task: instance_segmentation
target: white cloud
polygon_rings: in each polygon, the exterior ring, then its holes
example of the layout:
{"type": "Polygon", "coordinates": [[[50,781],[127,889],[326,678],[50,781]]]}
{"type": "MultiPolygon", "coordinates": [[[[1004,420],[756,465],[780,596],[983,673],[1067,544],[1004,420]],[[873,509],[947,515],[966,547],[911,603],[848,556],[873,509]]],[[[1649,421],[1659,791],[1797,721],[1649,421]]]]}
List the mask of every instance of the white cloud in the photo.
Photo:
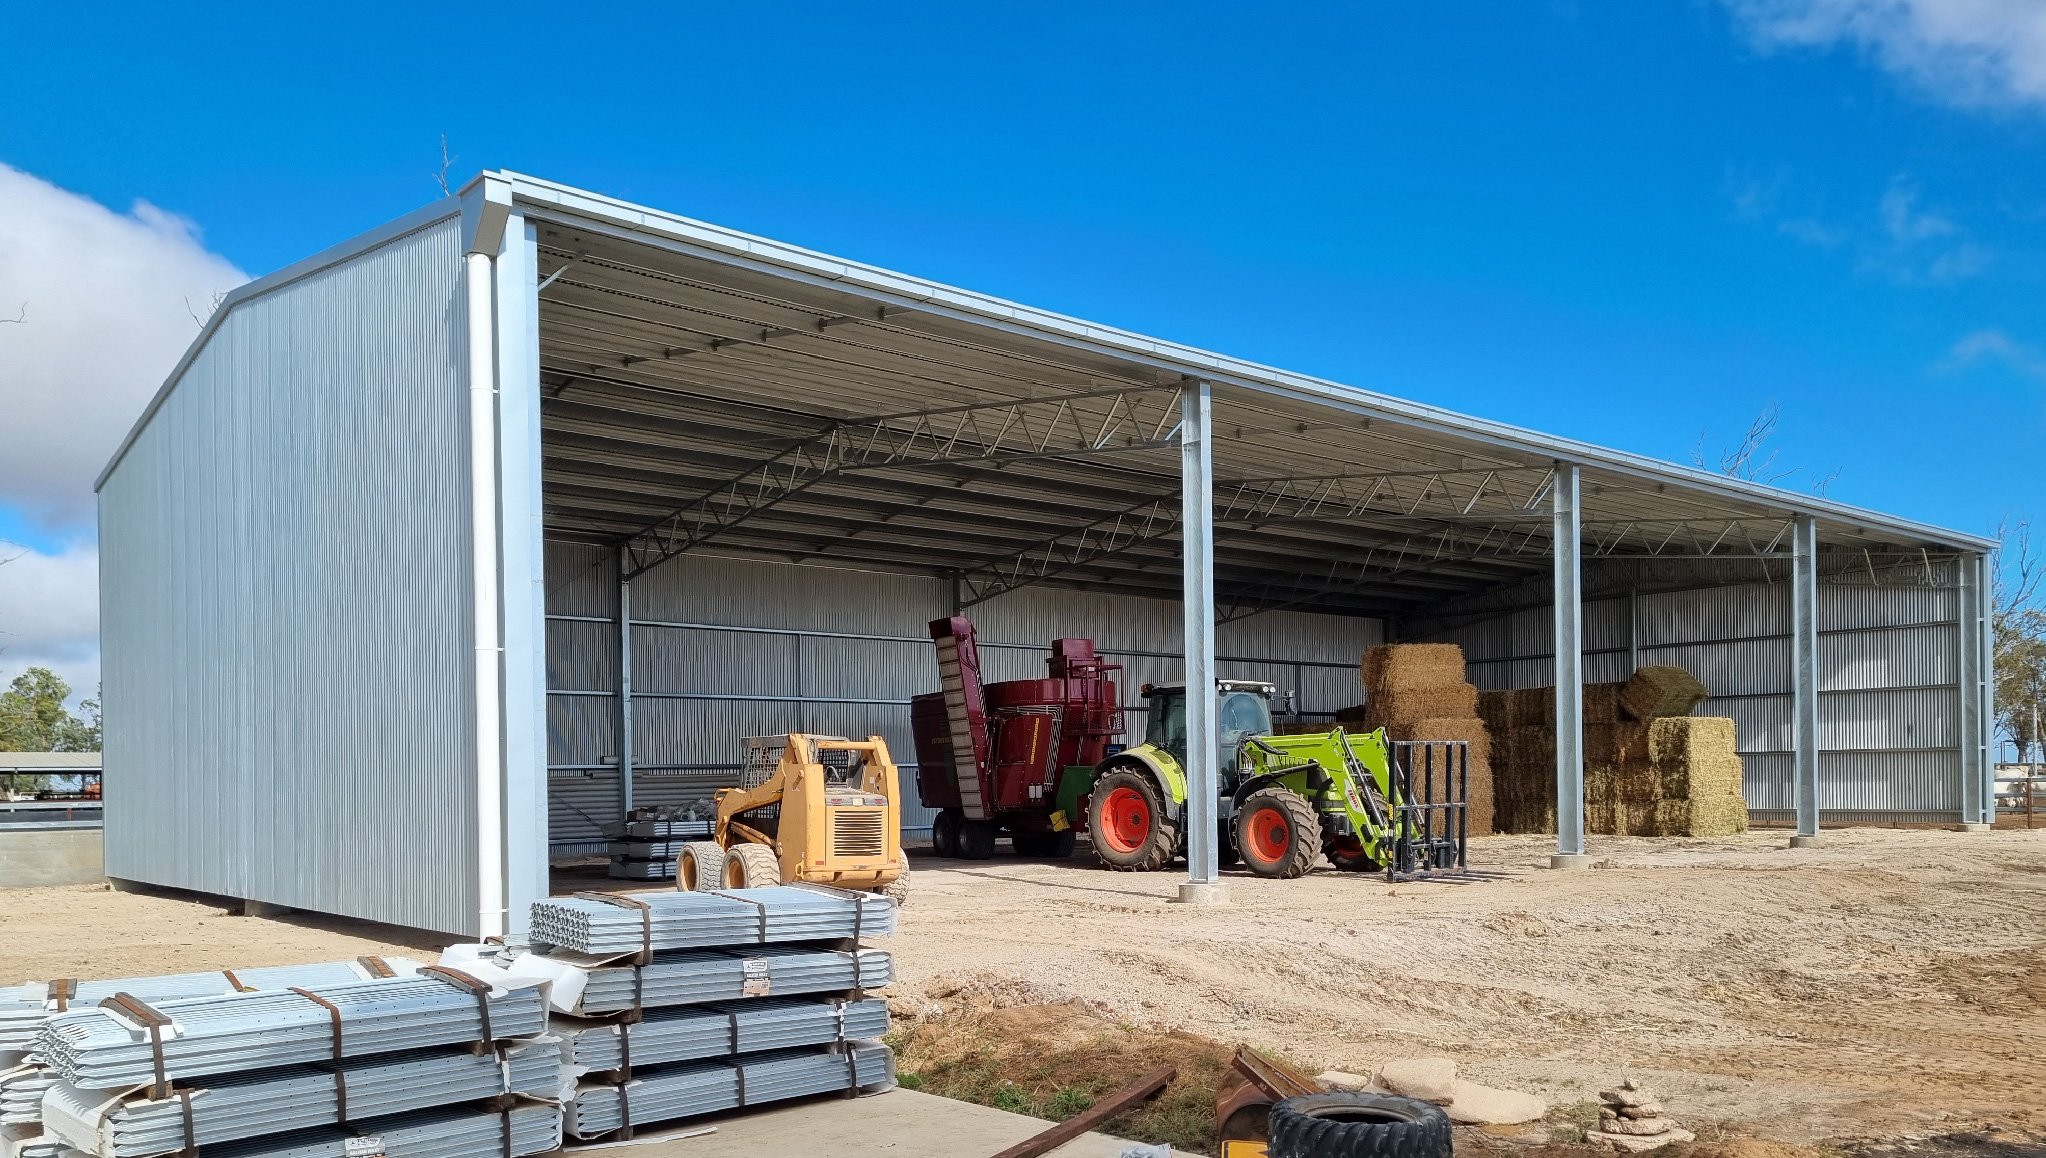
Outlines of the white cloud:
{"type": "Polygon", "coordinates": [[[1946,357],[1936,368],[1950,373],[1988,362],[1999,364],[2021,375],[2046,383],[2046,353],[2019,341],[2001,330],[1985,329],[1972,332],[1955,343],[1946,357]]]}
{"type": "Polygon", "coordinates": [[[1827,48],[1841,44],[1852,45],[1882,67],[1943,102],[1964,107],[2046,105],[2046,0],[1725,0],[1758,48],[1827,48]]]}
{"type": "Polygon", "coordinates": [[[99,679],[97,575],[97,553],[90,545],[78,544],[51,555],[0,541],[0,687],[30,666],[47,666],[72,685],[75,697],[95,695],[99,679]]]}
{"type": "Polygon", "coordinates": [[[192,310],[205,317],[216,295],[247,280],[246,275],[202,246],[191,223],[141,201],[126,215],[0,163],[0,318],[25,314],[22,324],[0,324],[0,503],[18,507],[40,524],[72,528],[91,520],[93,480],[148,400],[198,332],[192,310]]]}

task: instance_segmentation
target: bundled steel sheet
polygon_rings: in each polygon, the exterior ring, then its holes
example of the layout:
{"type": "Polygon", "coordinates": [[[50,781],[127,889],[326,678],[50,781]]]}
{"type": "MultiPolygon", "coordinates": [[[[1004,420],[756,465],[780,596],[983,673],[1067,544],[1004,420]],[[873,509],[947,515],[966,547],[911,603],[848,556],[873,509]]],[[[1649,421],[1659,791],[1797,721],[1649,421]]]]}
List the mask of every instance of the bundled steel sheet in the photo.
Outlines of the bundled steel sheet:
{"type": "Polygon", "coordinates": [[[895,1079],[892,1051],[875,1042],[835,1050],[786,1051],[744,1057],[721,1063],[693,1063],[646,1071],[622,1086],[585,1084],[566,1107],[565,1131],[579,1138],[596,1138],[629,1125],[637,1127],[810,1095],[886,1085],[895,1079]]]}
{"type": "Polygon", "coordinates": [[[617,829],[618,835],[629,840],[685,840],[709,837],[712,826],[711,821],[696,819],[654,820],[629,821],[617,829]]]}
{"type": "Polygon", "coordinates": [[[332,1068],[303,1067],[227,1076],[203,1082],[189,1097],[189,1119],[184,1097],[152,1098],[144,1092],[109,1100],[106,1092],[58,1084],[44,1097],[45,1130],[81,1151],[105,1158],[136,1158],[248,1138],[477,1101],[511,1093],[549,1099],[560,1095],[562,1044],[554,1038],[541,1038],[509,1048],[502,1056],[454,1050],[384,1056],[332,1068]]]}
{"type": "Polygon", "coordinates": [[[651,1011],[639,1024],[588,1026],[557,1018],[553,1030],[566,1041],[569,1065],[581,1071],[616,1070],[628,1064],[635,1067],[878,1038],[889,1032],[886,1001],[871,998],[862,1000],[764,999],[651,1011]]]}
{"type": "Polygon", "coordinates": [[[639,859],[621,855],[612,855],[609,862],[608,877],[615,879],[638,880],[666,880],[675,878],[678,871],[678,861],[674,859],[639,859]]]}
{"type": "Polygon", "coordinates": [[[512,1158],[549,1152],[560,1146],[562,1113],[559,1106],[526,1103],[503,1112],[471,1109],[442,1109],[353,1122],[349,1128],[325,1127],[254,1138],[207,1149],[204,1158],[341,1158],[351,1138],[377,1139],[386,1158],[512,1158]]]}
{"type": "Polygon", "coordinates": [[[147,1003],[246,992],[344,984],[388,974],[402,976],[415,974],[420,964],[404,958],[360,958],[350,961],[226,971],[214,971],[107,980],[35,982],[0,989],[0,1051],[31,1049],[44,1022],[52,1015],[93,1005],[124,992],[147,1003]]]}
{"type": "Polygon", "coordinates": [[[821,940],[893,933],[895,924],[895,902],[878,894],[819,890],[796,885],[711,893],[664,891],[626,895],[622,905],[581,897],[554,898],[533,903],[530,936],[535,943],[595,954],[627,954],[641,951],[821,940]]]}
{"type": "MultiPolygon", "coordinates": [[[[589,1015],[615,1013],[639,1007],[654,1008],[765,996],[810,994],[883,987],[893,981],[891,955],[881,950],[840,951],[790,946],[765,946],[748,950],[662,953],[646,968],[612,967],[589,968],[579,999],[564,1012],[589,1015]]],[[[527,965],[536,969],[542,962],[537,959],[527,965]]]]}
{"type": "Polygon", "coordinates": [[[87,1089],[123,1088],[166,1079],[176,1080],[412,1050],[481,1040],[536,1036],[545,1029],[545,1005],[539,989],[486,990],[480,995],[434,976],[423,975],[275,993],[251,993],[163,1002],[154,1010],[171,1021],[154,1040],[138,1023],[106,1007],[52,1017],[38,1041],[39,1058],[64,1082],[87,1089]]]}
{"type": "Polygon", "coordinates": [[[23,1065],[0,1073],[0,1124],[20,1126],[38,1123],[41,1119],[41,1102],[44,1094],[57,1080],[43,1067],[32,1065],[23,1065]]]}

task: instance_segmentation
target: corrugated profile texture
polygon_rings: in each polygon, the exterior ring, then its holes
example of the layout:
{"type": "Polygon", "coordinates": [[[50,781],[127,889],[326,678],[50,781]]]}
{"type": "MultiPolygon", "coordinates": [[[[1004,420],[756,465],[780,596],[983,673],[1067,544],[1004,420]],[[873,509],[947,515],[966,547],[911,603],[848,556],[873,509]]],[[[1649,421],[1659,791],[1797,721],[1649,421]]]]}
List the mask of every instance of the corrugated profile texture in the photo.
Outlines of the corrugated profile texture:
{"type": "Polygon", "coordinates": [[[104,670],[107,873],[113,877],[435,930],[472,933],[478,924],[467,397],[460,222],[452,216],[231,307],[100,489],[101,644],[104,670]]]}
{"type": "Polygon", "coordinates": [[[566,1131],[580,1138],[596,1138],[629,1125],[645,1125],[815,1094],[886,1085],[894,1080],[894,1058],[888,1047],[874,1043],[833,1050],[791,1051],[736,1058],[727,1063],[696,1063],[644,1071],[622,1087],[591,1085],[580,1088],[567,1109],[566,1131]]]}

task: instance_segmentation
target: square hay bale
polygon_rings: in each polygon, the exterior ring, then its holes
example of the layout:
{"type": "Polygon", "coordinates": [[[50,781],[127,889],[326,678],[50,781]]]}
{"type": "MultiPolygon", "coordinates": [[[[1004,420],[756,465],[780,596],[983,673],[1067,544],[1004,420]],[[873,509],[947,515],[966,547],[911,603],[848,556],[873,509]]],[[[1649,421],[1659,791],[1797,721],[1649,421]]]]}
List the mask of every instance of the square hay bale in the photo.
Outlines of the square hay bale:
{"type": "Polygon", "coordinates": [[[1479,691],[1477,696],[1476,715],[1483,720],[1492,732],[1499,733],[1512,726],[1511,711],[1511,698],[1515,693],[1506,690],[1486,689],[1479,691]]]}
{"type": "MultiPolygon", "coordinates": [[[[1392,734],[1395,739],[1411,741],[1463,741],[1467,744],[1466,793],[1468,830],[1473,836],[1493,832],[1496,809],[1493,745],[1490,734],[1483,720],[1476,718],[1428,718],[1403,726],[1392,734]]],[[[1449,769],[1439,763],[1436,767],[1436,799],[1448,799],[1448,787],[1441,782],[1449,775],[1449,769]]],[[[1447,761],[1450,757],[1445,749],[1433,749],[1436,761],[1447,761]]],[[[1424,768],[1411,768],[1417,784],[1425,777],[1424,768]]]]}
{"type": "Polygon", "coordinates": [[[1749,824],[1748,810],[1744,800],[1735,796],[1687,800],[1667,800],[1656,806],[1654,835],[1673,836],[1710,837],[1732,835],[1747,831],[1749,824]]]}
{"type": "Polygon", "coordinates": [[[1583,727],[1584,758],[1587,764],[1595,762],[1611,762],[1617,759],[1618,745],[1615,725],[1611,723],[1596,723],[1586,722],[1583,727]]]}
{"type": "Polygon", "coordinates": [[[1545,726],[1553,727],[1555,712],[1555,689],[1551,687],[1517,689],[1513,694],[1512,709],[1513,724],[1520,727],[1545,726]]]}
{"type": "Polygon", "coordinates": [[[1661,781],[1666,798],[1699,798],[1741,794],[1743,770],[1738,752],[1734,721],[1723,717],[1675,717],[1656,720],[1647,725],[1647,752],[1661,781]]]}
{"type": "Polygon", "coordinates": [[[1426,688],[1463,684],[1465,680],[1464,656],[1459,645],[1435,643],[1381,645],[1366,650],[1361,663],[1361,679],[1368,690],[1426,688]]]}
{"type": "Polygon", "coordinates": [[[1459,684],[1379,690],[1369,698],[1369,723],[1390,728],[1407,728],[1423,720],[1436,719],[1476,720],[1478,692],[1471,685],[1459,684]]]}
{"type": "Polygon", "coordinates": [[[1708,690],[1687,669],[1671,666],[1651,666],[1638,669],[1619,691],[1619,706],[1634,720],[1647,721],[1667,717],[1687,716],[1709,696],[1708,690]]]}
{"type": "Polygon", "coordinates": [[[1582,707],[1583,721],[1587,725],[1616,723],[1621,717],[1619,698],[1621,688],[1625,685],[1614,683],[1590,683],[1584,685],[1582,692],[1582,707]]]}
{"type": "MultiPolygon", "coordinates": [[[[1588,833],[1602,835],[1622,835],[1617,829],[1620,823],[1618,806],[1610,801],[1587,801],[1585,808],[1585,828],[1588,833]]],[[[1547,828],[1553,829],[1553,815],[1547,828]]]]}
{"type": "Polygon", "coordinates": [[[1668,797],[1667,782],[1647,761],[1623,761],[1616,765],[1614,778],[1616,797],[1622,801],[1631,804],[1654,804],[1668,797]]]}

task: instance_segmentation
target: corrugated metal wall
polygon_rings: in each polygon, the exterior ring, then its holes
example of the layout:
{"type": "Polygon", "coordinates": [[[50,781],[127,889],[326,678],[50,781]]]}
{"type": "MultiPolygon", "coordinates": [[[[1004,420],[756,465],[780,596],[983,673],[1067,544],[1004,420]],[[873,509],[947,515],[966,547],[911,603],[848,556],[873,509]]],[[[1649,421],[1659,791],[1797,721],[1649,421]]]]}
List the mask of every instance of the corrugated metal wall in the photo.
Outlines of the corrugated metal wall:
{"type": "MultiPolygon", "coordinates": [[[[715,787],[734,782],[743,737],[799,730],[886,738],[899,764],[915,764],[906,701],[937,686],[927,622],[948,612],[949,588],[939,579],[687,555],[650,572],[632,584],[635,804],[705,799],[715,787]]],[[[575,543],[547,543],[551,839],[557,855],[598,851],[602,826],[619,809],[616,556],[606,549],[575,543]]],[[[1135,707],[1140,683],[1179,678],[1180,608],[1176,602],[1042,588],[1017,590],[972,610],[990,680],[1041,676],[1052,637],[1091,636],[1106,655],[1125,664],[1124,698],[1135,707]]],[[[1226,677],[1266,679],[1300,693],[1300,710],[1325,714],[1360,700],[1355,667],[1362,650],[1382,638],[1377,620],[1277,612],[1223,626],[1218,635],[1219,672],[1226,677]]],[[[905,830],[927,830],[930,813],[919,806],[904,808],[905,830]]]]}
{"type": "MultiPolygon", "coordinates": [[[[1821,750],[1821,808],[1833,820],[1920,816],[1953,819],[1961,809],[1958,664],[1959,659],[1958,594],[1952,586],[1890,586],[1822,581],[1819,590],[1819,655],[1821,750]]],[[[1625,679],[1630,670],[1630,638],[1642,665],[1673,664],[1694,672],[1714,694],[1699,713],[1735,719],[1749,805],[1764,814],[1793,809],[1789,591],[1785,584],[1753,584],[1586,600],[1584,607],[1585,679],[1595,682],[1625,679]]],[[[1549,610],[1537,607],[1421,636],[1462,644],[1473,684],[1495,688],[1543,686],[1554,682],[1549,610]]]]}
{"type": "Polygon", "coordinates": [[[109,876],[437,930],[460,932],[477,924],[466,393],[458,220],[450,218],[232,307],[100,491],[101,588],[105,719],[106,865],[109,876]]]}

